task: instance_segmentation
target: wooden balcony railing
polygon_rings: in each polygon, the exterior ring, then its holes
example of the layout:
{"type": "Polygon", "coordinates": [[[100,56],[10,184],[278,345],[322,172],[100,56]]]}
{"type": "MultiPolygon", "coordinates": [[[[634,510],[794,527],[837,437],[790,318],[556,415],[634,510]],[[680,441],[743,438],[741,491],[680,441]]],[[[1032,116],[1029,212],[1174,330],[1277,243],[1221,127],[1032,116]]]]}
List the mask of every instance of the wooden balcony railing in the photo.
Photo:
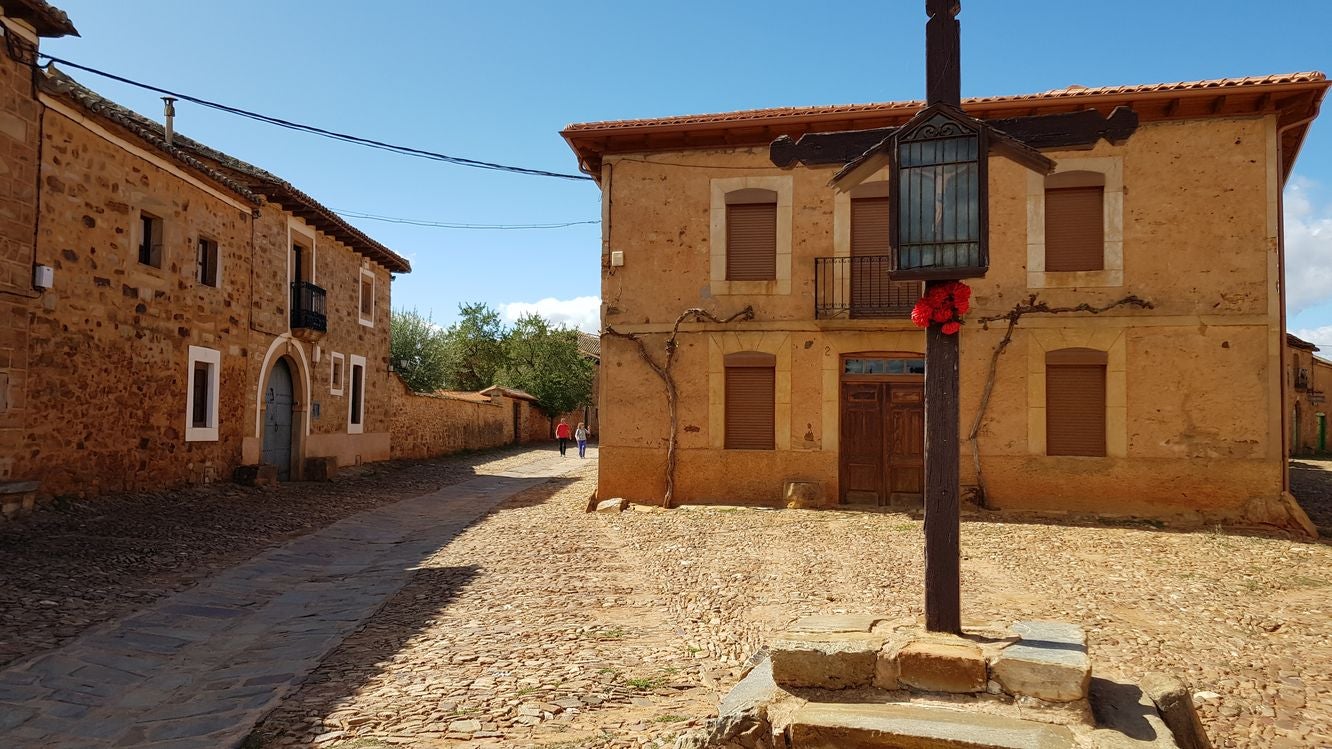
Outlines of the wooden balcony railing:
{"type": "Polygon", "coordinates": [[[320,333],[326,332],[327,326],[325,299],[326,293],[324,289],[306,281],[297,281],[292,283],[291,326],[292,330],[308,330],[320,333]]]}

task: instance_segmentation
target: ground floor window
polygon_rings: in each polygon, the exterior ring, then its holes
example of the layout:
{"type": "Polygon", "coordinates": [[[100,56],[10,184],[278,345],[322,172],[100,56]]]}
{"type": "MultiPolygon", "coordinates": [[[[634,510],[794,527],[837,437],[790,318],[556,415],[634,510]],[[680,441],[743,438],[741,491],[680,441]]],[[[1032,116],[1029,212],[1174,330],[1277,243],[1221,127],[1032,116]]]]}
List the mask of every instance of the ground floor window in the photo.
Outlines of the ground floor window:
{"type": "Polygon", "coordinates": [[[330,358],[331,362],[330,379],[330,394],[336,396],[342,395],[344,391],[345,356],[340,353],[332,353],[330,358]]]}
{"type": "Polygon", "coordinates": [[[186,441],[218,441],[218,413],[220,370],[220,351],[194,346],[189,346],[188,353],[186,399],[186,441]]]}
{"type": "Polygon", "coordinates": [[[365,374],[365,357],[350,354],[349,408],[348,429],[349,433],[362,433],[364,426],[364,396],[365,374]]]}
{"type": "Polygon", "coordinates": [[[724,445],[726,449],[775,450],[775,355],[757,352],[731,353],[725,357],[725,400],[724,445]]]}
{"type": "Polygon", "coordinates": [[[1106,352],[1082,348],[1053,350],[1046,354],[1046,394],[1047,454],[1054,456],[1083,456],[1104,457],[1106,453],[1106,352]]]}

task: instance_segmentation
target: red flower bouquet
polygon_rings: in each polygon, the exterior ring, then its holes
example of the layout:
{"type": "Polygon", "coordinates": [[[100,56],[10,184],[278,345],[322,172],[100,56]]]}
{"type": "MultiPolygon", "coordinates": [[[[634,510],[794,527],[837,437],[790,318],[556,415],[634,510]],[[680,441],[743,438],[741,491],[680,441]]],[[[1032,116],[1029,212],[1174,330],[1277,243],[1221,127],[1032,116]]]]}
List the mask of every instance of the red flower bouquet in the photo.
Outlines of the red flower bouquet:
{"type": "Polygon", "coordinates": [[[933,323],[941,324],[942,332],[949,335],[956,334],[960,329],[964,316],[970,309],[971,288],[959,281],[952,281],[931,286],[926,294],[917,302],[912,311],[911,318],[915,325],[924,328],[933,323]]]}

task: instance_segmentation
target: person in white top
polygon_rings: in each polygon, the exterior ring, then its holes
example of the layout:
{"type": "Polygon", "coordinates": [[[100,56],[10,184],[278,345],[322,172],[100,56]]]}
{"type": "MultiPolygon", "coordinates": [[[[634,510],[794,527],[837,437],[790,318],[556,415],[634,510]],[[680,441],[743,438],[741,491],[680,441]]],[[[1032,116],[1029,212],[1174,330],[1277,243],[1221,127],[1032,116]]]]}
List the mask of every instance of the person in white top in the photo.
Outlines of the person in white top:
{"type": "Polygon", "coordinates": [[[575,431],[575,439],[577,443],[579,456],[581,458],[585,458],[587,440],[589,434],[583,423],[579,422],[575,431]]]}

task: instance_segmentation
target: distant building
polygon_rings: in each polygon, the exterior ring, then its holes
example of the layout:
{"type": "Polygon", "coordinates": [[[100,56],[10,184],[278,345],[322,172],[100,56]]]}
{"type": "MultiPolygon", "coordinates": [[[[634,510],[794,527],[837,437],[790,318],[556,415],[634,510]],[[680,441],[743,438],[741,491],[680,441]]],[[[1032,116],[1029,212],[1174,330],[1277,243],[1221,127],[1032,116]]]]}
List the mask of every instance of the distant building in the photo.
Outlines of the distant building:
{"type": "Polygon", "coordinates": [[[1290,421],[1290,455],[1304,455],[1325,454],[1328,450],[1329,442],[1327,418],[1327,392],[1332,386],[1332,363],[1314,354],[1319,351],[1318,347],[1293,335],[1287,334],[1287,411],[1290,421]]]}
{"type": "MultiPolygon", "coordinates": [[[[1105,88],[1072,87],[1042,94],[968,99],[963,109],[1001,129],[1023,128],[1029,144],[1057,164],[1048,177],[993,154],[988,162],[990,270],[974,283],[973,308],[961,335],[961,435],[969,433],[1005,323],[976,325],[1034,295],[1053,306],[1105,305],[1132,294],[1152,302],[1152,308],[1023,317],[999,362],[994,392],[979,433],[979,458],[962,445],[962,483],[975,488],[979,464],[992,508],[1287,526],[1307,524],[1287,490],[1287,440],[1281,226],[1282,187],[1329,84],[1321,73],[1105,88]]],[[[834,175],[922,109],[920,101],[776,109],[570,125],[562,134],[603,191],[603,324],[660,346],[678,314],[699,306],[724,319],[750,306],[755,319],[724,324],[688,322],[681,327],[674,377],[679,391],[677,502],[779,504],[789,481],[817,483],[827,504],[919,505],[923,480],[924,335],[907,317],[922,287],[888,278],[889,166],[845,193],[829,186],[834,175]]],[[[663,496],[668,426],[662,384],[643,364],[632,342],[608,337],[602,344],[600,496],[652,501],[663,496]]]]}
{"type": "Polygon", "coordinates": [[[91,495],[111,491],[159,488],[228,478],[239,464],[275,464],[282,478],[300,479],[310,458],[333,456],[342,465],[390,457],[389,316],[392,274],[410,272],[408,262],[287,182],[261,169],[205,146],[99,96],[58,71],[33,68],[37,37],[74,33],[65,16],[42,2],[5,2],[2,19],[9,53],[1,56],[0,136],[10,144],[4,152],[0,306],[0,475],[15,482],[35,481],[43,495],[91,495]]]}

